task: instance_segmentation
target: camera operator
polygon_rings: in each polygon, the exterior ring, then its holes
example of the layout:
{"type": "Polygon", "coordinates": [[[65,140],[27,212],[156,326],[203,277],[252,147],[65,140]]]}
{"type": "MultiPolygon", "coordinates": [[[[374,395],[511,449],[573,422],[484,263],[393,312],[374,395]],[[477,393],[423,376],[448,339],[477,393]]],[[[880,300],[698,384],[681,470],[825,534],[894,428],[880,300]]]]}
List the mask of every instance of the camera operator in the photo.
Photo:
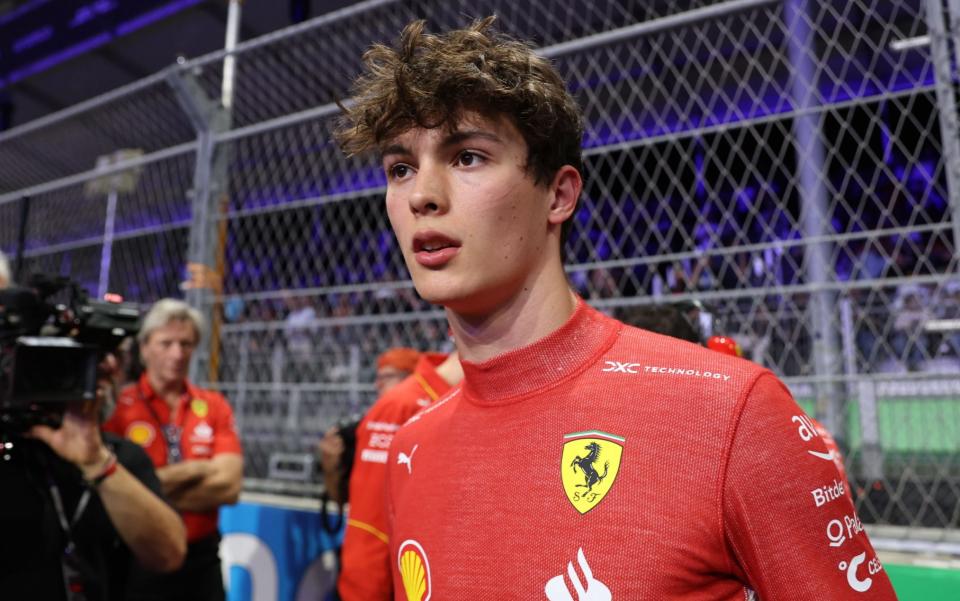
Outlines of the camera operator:
{"type": "Polygon", "coordinates": [[[4,533],[0,551],[0,590],[5,601],[35,600],[100,601],[127,599],[127,585],[146,570],[162,572],[176,570],[183,562],[186,550],[185,528],[177,513],[160,499],[160,485],[149,459],[141,449],[119,438],[101,434],[98,421],[102,405],[113,400],[117,361],[110,355],[99,365],[96,400],[69,404],[58,429],[38,424],[19,434],[6,433],[1,437],[0,484],[4,499],[0,506],[0,532],[4,533]]]}
{"type": "Polygon", "coordinates": [[[179,571],[154,582],[146,589],[137,591],[137,598],[214,601],[225,597],[219,555],[218,509],[221,505],[236,503],[242,484],[243,459],[230,405],[221,394],[194,386],[186,379],[192,353],[199,341],[203,327],[200,314],[183,301],[163,298],[154,305],[144,318],[138,337],[140,353],[145,369],[139,381],[125,388],[121,393],[116,411],[104,425],[104,429],[122,435],[143,447],[155,465],[164,493],[183,517],[187,530],[188,547],[187,558],[179,571]]]}

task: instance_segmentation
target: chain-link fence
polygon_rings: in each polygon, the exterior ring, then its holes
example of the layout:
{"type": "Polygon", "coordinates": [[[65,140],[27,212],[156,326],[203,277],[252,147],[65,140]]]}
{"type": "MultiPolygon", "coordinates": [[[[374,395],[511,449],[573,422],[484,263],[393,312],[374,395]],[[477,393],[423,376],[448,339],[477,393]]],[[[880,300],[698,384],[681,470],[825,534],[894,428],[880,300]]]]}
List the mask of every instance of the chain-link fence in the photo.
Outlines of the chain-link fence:
{"type": "Polygon", "coordinates": [[[959,0],[727,0],[561,0],[457,2],[376,0],[243,44],[236,52],[235,97],[229,112],[218,104],[224,53],[190,61],[119,91],[0,136],[0,247],[30,271],[69,273],[93,291],[108,287],[142,303],[183,292],[215,319],[214,344],[197,361],[197,379],[224,390],[234,405],[246,448],[248,487],[311,491],[310,451],[327,426],[373,401],[372,366],[378,352],[395,345],[448,348],[443,314],[416,297],[384,214],[384,175],[372,157],[345,158],[330,139],[337,99],[345,97],[363,50],[374,41],[392,40],[411,19],[425,16],[434,30],[465,24],[469,17],[497,13],[501,29],[533,41],[561,70],[586,113],[586,186],[567,250],[570,281],[591,303],[613,313],[649,303],[686,303],[706,329],[736,337],[749,357],[782,375],[803,405],[834,432],[844,448],[861,516],[866,522],[908,526],[908,534],[932,527],[944,538],[960,526],[960,285],[957,242],[960,225],[960,170],[956,92],[959,0]]]}

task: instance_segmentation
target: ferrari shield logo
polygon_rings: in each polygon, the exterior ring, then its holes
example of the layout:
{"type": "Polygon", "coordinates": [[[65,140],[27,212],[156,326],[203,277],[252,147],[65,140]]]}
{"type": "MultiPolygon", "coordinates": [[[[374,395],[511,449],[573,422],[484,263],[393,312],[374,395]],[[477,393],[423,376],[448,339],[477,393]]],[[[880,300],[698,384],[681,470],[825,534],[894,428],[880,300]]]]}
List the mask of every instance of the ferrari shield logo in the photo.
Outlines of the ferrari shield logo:
{"type": "Polygon", "coordinates": [[[561,464],[561,477],[564,490],[572,505],[582,514],[591,510],[604,498],[615,482],[620,466],[625,438],[599,431],[584,431],[565,435],[561,464]]]}
{"type": "Polygon", "coordinates": [[[191,401],[191,408],[194,413],[201,419],[207,416],[209,410],[207,402],[201,399],[195,398],[191,401]]]}

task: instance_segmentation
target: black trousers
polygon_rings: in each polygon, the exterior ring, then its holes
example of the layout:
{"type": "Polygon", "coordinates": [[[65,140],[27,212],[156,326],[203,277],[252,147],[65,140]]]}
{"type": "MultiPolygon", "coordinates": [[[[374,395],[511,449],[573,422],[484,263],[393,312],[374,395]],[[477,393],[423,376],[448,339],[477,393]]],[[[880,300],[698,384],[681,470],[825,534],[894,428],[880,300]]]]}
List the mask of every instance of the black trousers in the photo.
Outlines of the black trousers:
{"type": "Polygon", "coordinates": [[[220,559],[218,554],[220,539],[219,533],[189,544],[186,558],[180,570],[169,574],[138,574],[136,581],[130,583],[128,598],[132,601],[225,601],[225,591],[223,583],[220,559]]]}

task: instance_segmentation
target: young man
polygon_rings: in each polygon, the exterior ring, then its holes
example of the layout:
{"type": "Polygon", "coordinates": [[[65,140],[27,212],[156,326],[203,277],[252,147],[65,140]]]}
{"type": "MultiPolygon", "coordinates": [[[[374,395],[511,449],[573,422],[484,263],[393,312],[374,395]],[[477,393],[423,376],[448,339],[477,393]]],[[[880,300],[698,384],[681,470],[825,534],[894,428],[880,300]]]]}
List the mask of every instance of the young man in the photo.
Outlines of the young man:
{"type": "Polygon", "coordinates": [[[525,45],[490,31],[490,19],[438,37],[424,34],[422,21],[406,27],[396,50],[380,45],[370,50],[339,137],[347,152],[379,149],[387,177],[387,212],[417,289],[422,297],[445,307],[466,374],[461,386],[410,420],[395,436],[388,458],[388,533],[397,599],[545,599],[551,600],[745,599],[757,592],[762,599],[894,599],[891,585],[864,532],[852,528],[833,538],[836,523],[849,524],[856,515],[821,440],[797,434],[803,414],[779,380],[759,366],[659,335],[630,328],[595,311],[570,292],[561,261],[562,229],[574,211],[581,189],[580,113],[555,70],[525,45]]]}
{"type": "MultiPolygon", "coordinates": [[[[387,535],[388,523],[385,502],[388,450],[396,431],[415,414],[434,403],[462,379],[463,373],[456,354],[422,353],[412,375],[381,396],[364,417],[357,428],[356,449],[349,485],[349,516],[341,553],[341,568],[337,588],[342,601],[370,601],[376,599],[388,599],[392,596],[391,567],[387,535]]],[[[415,451],[408,459],[412,461],[415,451]]]]}
{"type": "Polygon", "coordinates": [[[139,381],[122,390],[114,415],[104,424],[104,429],[126,437],[144,448],[154,464],[165,495],[180,512],[187,529],[188,554],[181,570],[155,583],[152,591],[136,591],[167,599],[212,601],[225,598],[219,556],[218,507],[237,502],[241,490],[243,465],[240,442],[234,427],[232,410],[224,397],[218,393],[196,387],[187,380],[190,358],[203,330],[200,314],[181,300],[163,299],[154,304],[145,317],[138,338],[145,370],[139,381]]]}

